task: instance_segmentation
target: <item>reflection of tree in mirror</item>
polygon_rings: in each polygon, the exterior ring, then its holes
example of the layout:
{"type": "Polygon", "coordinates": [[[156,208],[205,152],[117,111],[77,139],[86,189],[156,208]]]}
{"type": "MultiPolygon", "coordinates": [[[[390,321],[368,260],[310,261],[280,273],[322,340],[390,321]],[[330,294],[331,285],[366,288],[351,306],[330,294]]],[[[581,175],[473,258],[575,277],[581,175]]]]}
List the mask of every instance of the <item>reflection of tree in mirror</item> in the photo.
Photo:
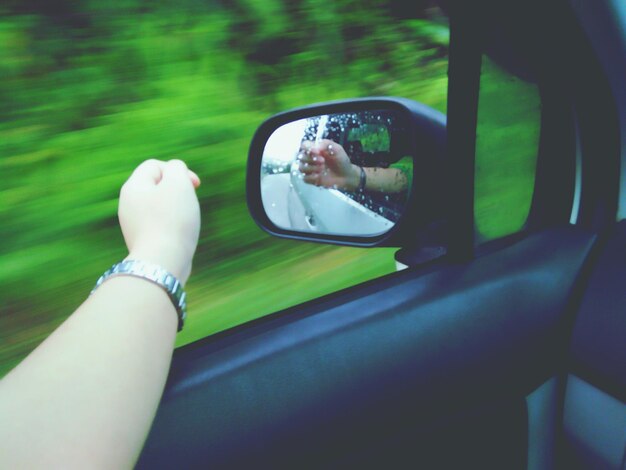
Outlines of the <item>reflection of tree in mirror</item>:
{"type": "Polygon", "coordinates": [[[352,162],[360,166],[387,168],[390,164],[398,161],[403,157],[407,155],[408,151],[405,144],[406,127],[403,121],[393,111],[385,110],[375,110],[355,113],[343,113],[309,118],[303,139],[303,141],[314,141],[322,139],[329,139],[343,146],[346,150],[352,162]],[[324,129],[320,129],[320,125],[324,125],[324,129]]]}
{"type": "Polygon", "coordinates": [[[261,177],[268,175],[286,173],[290,173],[291,169],[291,162],[286,162],[278,160],[263,159],[261,167],[261,177]]]}
{"type": "Polygon", "coordinates": [[[348,136],[348,142],[359,141],[364,152],[377,152],[390,151],[390,136],[388,127],[378,124],[365,123],[359,127],[350,129],[348,136]]]}

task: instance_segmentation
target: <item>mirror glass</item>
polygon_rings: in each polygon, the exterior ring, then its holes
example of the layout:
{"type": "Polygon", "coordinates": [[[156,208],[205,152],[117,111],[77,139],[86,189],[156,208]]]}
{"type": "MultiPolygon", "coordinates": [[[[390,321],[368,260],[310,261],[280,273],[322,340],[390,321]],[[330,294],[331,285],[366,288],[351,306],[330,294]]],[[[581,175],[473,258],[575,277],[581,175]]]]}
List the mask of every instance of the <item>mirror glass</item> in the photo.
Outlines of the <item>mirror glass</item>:
{"type": "Polygon", "coordinates": [[[376,236],[385,233],[395,225],[405,208],[411,188],[413,173],[413,157],[410,153],[408,126],[405,117],[396,111],[384,110],[367,111],[314,116],[284,124],[272,133],[264,148],[261,170],[261,192],[264,209],[270,220],[279,228],[303,232],[353,236],[376,236]]]}

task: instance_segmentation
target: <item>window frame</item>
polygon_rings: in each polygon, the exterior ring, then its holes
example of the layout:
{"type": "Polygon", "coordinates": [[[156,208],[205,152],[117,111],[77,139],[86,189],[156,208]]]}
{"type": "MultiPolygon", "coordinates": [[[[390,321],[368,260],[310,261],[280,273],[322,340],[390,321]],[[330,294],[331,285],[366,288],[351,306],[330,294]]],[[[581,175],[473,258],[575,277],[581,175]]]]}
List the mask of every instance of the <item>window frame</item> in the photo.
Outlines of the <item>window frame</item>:
{"type": "MultiPolygon", "coordinates": [[[[449,223],[449,259],[454,262],[462,262],[512,243],[534,232],[551,227],[573,224],[580,227],[601,231],[611,226],[616,219],[619,190],[619,118],[608,80],[572,8],[547,9],[536,38],[529,48],[535,55],[531,56],[538,73],[536,78],[541,102],[540,132],[533,194],[526,222],[519,232],[484,242],[478,242],[475,232],[474,195],[475,182],[476,136],[482,55],[486,52],[489,30],[495,18],[480,17],[470,6],[459,2],[450,13],[450,36],[448,111],[448,152],[446,176],[449,183],[450,201],[447,212],[449,223]],[[563,28],[555,32],[548,30],[548,25],[558,13],[563,28]],[[579,52],[575,55],[559,55],[555,53],[567,50],[579,52]],[[550,41],[543,45],[539,40],[550,41]],[[602,120],[592,118],[601,115],[602,120]]],[[[528,13],[528,7],[520,6],[520,12],[528,13]]]]}

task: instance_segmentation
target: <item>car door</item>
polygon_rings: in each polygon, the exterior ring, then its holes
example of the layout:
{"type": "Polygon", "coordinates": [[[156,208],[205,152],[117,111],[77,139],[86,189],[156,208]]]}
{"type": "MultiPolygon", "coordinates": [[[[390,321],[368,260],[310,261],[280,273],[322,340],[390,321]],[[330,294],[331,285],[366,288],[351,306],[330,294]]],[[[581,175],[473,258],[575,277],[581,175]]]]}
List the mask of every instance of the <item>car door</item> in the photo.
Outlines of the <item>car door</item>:
{"type": "MultiPolygon", "coordinates": [[[[620,189],[620,118],[625,103],[615,101],[607,75],[569,2],[507,2],[494,6],[490,2],[448,3],[451,20],[450,80],[447,131],[447,161],[443,176],[447,255],[420,265],[415,246],[405,245],[396,258],[410,268],[267,316],[178,349],[155,423],[138,464],[140,468],[168,467],[281,468],[305,467],[542,468],[620,468],[625,450],[624,312],[625,237],[624,222],[615,225],[620,189]],[[474,210],[474,156],[480,152],[481,129],[495,131],[481,120],[481,64],[493,56],[513,76],[531,72],[540,94],[542,106],[533,189],[527,217],[509,232],[490,236],[477,222],[474,210]]],[[[511,135],[509,146],[524,146],[511,135]]]]}

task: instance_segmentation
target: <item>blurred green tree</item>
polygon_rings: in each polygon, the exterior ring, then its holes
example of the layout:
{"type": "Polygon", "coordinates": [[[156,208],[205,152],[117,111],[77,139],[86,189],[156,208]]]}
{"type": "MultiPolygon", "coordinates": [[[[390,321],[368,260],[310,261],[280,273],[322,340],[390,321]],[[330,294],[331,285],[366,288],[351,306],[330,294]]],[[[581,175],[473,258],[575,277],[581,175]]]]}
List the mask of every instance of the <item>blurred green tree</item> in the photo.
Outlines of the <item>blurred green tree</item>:
{"type": "Polygon", "coordinates": [[[203,212],[202,234],[189,291],[191,304],[188,325],[179,338],[179,345],[251,319],[394,270],[390,250],[361,250],[302,244],[272,239],[253,226],[245,205],[245,167],[248,142],[258,124],[273,112],[317,101],[380,94],[407,96],[445,111],[447,34],[446,19],[425,0],[411,15],[399,1],[241,0],[223,1],[177,0],[6,0],[0,7],[0,256],[0,376],[22,358],[79,304],[102,271],[125,254],[116,219],[116,201],[119,188],[133,167],[146,158],[184,158],[204,179],[198,194],[203,212]]]}

